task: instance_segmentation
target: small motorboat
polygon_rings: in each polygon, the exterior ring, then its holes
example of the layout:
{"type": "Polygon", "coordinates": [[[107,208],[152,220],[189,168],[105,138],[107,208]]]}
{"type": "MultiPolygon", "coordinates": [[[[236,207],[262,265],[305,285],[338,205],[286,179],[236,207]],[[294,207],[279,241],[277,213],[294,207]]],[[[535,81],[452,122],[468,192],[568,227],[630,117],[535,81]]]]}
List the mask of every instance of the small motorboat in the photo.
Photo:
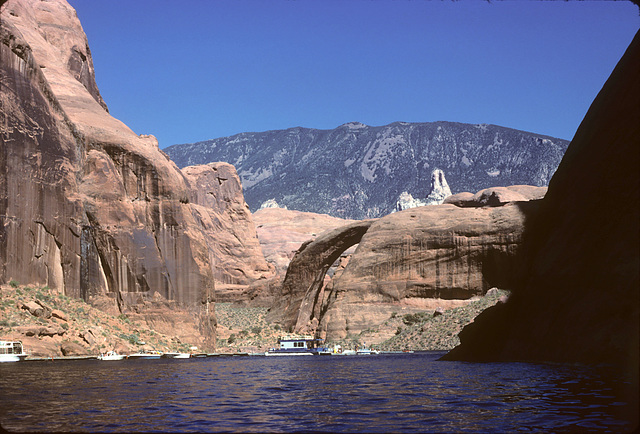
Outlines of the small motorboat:
{"type": "Polygon", "coordinates": [[[16,362],[24,360],[28,355],[28,354],[24,352],[22,342],[20,341],[0,341],[0,362],[16,362]]]}
{"type": "Polygon", "coordinates": [[[140,352],[128,355],[127,358],[130,359],[159,359],[162,355],[162,353],[154,350],[155,351],[150,351],[142,350],[140,352]]]}
{"type": "Polygon", "coordinates": [[[112,360],[122,360],[127,356],[120,354],[119,354],[115,351],[111,351],[102,354],[96,358],[99,360],[107,361],[112,360]]]}

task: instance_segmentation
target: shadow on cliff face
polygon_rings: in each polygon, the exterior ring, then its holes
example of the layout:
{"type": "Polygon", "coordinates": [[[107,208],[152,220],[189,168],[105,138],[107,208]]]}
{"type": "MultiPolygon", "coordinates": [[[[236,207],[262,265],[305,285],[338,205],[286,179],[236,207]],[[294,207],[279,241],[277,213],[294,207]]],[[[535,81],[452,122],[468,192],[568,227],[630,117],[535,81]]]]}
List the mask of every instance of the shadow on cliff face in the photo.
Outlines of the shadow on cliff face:
{"type": "Polygon", "coordinates": [[[445,356],[443,360],[468,360],[472,361],[513,360],[597,363],[612,364],[637,380],[638,372],[640,288],[639,222],[640,216],[639,150],[640,145],[640,32],[634,39],[589,109],[551,182],[546,197],[542,200],[539,215],[527,220],[523,243],[522,276],[514,282],[512,295],[506,304],[500,304],[484,312],[460,334],[461,344],[445,356]]]}
{"type": "MultiPolygon", "coordinates": [[[[497,249],[496,248],[488,250],[484,255],[481,266],[483,279],[486,281],[486,288],[502,288],[511,290],[518,287],[521,277],[526,271],[526,262],[524,256],[523,247],[514,248],[514,251],[497,249]]],[[[530,230],[528,230],[537,216],[542,205],[542,199],[528,201],[514,202],[510,206],[516,206],[523,217],[522,222],[524,228],[522,245],[524,245],[529,236],[530,230]]],[[[501,204],[497,206],[502,206],[505,204],[501,204]]]]}

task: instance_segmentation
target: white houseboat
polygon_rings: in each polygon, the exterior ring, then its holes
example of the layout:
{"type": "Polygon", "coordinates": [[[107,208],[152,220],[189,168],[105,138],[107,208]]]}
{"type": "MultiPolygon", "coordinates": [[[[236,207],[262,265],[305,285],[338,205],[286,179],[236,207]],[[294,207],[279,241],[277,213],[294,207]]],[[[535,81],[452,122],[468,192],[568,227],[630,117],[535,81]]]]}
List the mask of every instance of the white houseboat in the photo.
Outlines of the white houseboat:
{"type": "Polygon", "coordinates": [[[15,362],[24,360],[28,355],[24,352],[22,342],[20,341],[0,341],[0,362],[15,362]]]}
{"type": "Polygon", "coordinates": [[[321,347],[322,340],[309,335],[287,335],[279,338],[278,341],[279,347],[270,349],[264,354],[267,356],[300,356],[325,355],[330,355],[331,351],[327,348],[321,347]]]}

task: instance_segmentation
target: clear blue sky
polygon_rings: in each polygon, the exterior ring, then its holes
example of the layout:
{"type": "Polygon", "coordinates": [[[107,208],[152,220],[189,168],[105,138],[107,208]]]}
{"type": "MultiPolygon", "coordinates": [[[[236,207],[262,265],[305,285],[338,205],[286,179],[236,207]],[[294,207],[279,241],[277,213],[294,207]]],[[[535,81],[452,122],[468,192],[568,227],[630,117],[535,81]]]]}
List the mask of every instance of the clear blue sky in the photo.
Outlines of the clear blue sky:
{"type": "Polygon", "coordinates": [[[162,148],[175,144],[195,142],[240,133],[302,126],[329,130],[352,120],[376,126],[398,121],[414,122],[445,121],[494,124],[571,140],[589,106],[640,27],[639,7],[628,1],[515,1],[339,0],[107,0],[70,0],[87,34],[94,61],[97,84],[112,114],[140,134],[155,134],[162,148]]]}

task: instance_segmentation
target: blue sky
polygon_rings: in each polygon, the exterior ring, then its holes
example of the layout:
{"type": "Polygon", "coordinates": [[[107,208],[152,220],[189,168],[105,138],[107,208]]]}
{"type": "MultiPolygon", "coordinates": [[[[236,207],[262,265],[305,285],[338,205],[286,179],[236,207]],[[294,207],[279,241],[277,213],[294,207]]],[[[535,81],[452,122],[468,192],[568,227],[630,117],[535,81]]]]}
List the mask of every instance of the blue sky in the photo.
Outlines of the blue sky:
{"type": "Polygon", "coordinates": [[[375,126],[399,121],[412,122],[448,121],[494,124],[571,140],[589,106],[640,27],[639,7],[627,1],[520,1],[334,0],[108,0],[70,0],[87,34],[94,61],[97,84],[113,116],[123,121],[138,134],[155,134],[162,148],[175,144],[195,142],[240,133],[297,127],[331,129],[352,120],[375,126]]]}

